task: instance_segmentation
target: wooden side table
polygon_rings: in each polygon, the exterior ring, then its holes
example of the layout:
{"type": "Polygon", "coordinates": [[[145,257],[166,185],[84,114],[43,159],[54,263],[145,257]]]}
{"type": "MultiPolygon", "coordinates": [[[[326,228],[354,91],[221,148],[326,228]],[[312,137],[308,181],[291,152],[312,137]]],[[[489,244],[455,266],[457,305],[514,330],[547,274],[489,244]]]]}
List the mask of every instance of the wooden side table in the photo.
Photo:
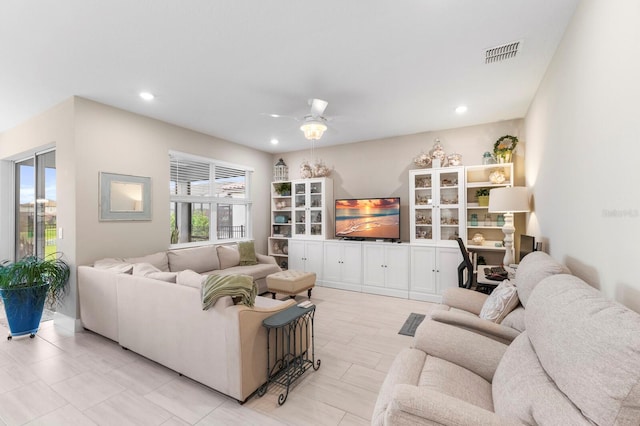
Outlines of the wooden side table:
{"type": "Polygon", "coordinates": [[[315,359],[314,346],[314,335],[313,326],[315,310],[315,305],[305,308],[300,307],[296,305],[275,314],[263,320],[263,325],[267,330],[267,381],[258,389],[258,395],[262,396],[267,392],[269,384],[274,383],[281,385],[286,389],[278,396],[278,404],[282,406],[286,402],[291,384],[300,377],[311,367],[315,370],[319,369],[321,361],[315,359]],[[275,364],[271,367],[271,334],[274,334],[274,342],[275,364]]]}

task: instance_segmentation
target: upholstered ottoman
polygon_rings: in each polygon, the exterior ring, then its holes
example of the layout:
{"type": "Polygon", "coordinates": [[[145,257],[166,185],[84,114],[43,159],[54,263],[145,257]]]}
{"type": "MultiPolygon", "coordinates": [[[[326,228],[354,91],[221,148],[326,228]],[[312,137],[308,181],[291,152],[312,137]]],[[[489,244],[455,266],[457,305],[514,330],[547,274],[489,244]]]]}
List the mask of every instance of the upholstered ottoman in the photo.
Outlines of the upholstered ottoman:
{"type": "Polygon", "coordinates": [[[287,270],[268,275],[266,279],[268,291],[272,293],[272,297],[275,299],[276,293],[281,293],[289,295],[292,299],[297,294],[306,290],[308,291],[308,297],[311,297],[312,288],[314,287],[316,279],[316,274],[312,272],[305,272],[293,270],[287,270]]]}

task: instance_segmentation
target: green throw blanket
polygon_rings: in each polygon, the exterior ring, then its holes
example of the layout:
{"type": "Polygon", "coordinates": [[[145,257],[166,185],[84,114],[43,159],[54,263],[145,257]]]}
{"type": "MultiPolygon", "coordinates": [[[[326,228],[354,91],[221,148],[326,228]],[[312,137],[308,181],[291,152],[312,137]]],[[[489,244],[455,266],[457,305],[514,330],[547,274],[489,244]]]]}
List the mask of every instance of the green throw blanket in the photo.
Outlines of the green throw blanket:
{"type": "Polygon", "coordinates": [[[202,309],[206,310],[213,306],[220,297],[227,296],[231,296],[235,300],[240,299],[240,303],[250,307],[254,306],[255,300],[257,293],[257,288],[251,276],[243,275],[228,275],[224,276],[216,275],[212,275],[204,280],[201,291],[202,301],[202,309]]]}

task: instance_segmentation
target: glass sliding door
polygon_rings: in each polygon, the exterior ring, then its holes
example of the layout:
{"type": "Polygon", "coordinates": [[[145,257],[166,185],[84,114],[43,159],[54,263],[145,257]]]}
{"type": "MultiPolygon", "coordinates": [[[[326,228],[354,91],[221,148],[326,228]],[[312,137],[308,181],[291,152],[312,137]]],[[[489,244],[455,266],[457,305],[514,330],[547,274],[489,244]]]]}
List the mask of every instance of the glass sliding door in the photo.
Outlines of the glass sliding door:
{"type": "Polygon", "coordinates": [[[35,254],[35,236],[34,232],[35,226],[35,158],[30,158],[16,163],[15,169],[16,219],[16,230],[15,255],[16,261],[26,256],[35,254]]]}
{"type": "Polygon", "coordinates": [[[56,178],[55,151],[49,151],[15,163],[16,225],[16,239],[15,250],[16,259],[20,259],[26,256],[33,255],[43,257],[56,252],[57,207],[56,198],[56,178]]]}

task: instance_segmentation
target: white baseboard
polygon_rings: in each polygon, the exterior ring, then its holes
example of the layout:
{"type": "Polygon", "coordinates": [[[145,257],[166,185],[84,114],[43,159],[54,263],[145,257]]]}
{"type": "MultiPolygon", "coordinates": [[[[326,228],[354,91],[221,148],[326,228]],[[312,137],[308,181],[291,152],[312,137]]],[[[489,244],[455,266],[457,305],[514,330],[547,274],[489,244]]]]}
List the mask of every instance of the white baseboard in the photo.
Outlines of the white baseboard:
{"type": "Polygon", "coordinates": [[[62,329],[73,334],[82,330],[82,324],[81,319],[76,319],[60,313],[55,311],[54,316],[54,326],[62,329]]]}

